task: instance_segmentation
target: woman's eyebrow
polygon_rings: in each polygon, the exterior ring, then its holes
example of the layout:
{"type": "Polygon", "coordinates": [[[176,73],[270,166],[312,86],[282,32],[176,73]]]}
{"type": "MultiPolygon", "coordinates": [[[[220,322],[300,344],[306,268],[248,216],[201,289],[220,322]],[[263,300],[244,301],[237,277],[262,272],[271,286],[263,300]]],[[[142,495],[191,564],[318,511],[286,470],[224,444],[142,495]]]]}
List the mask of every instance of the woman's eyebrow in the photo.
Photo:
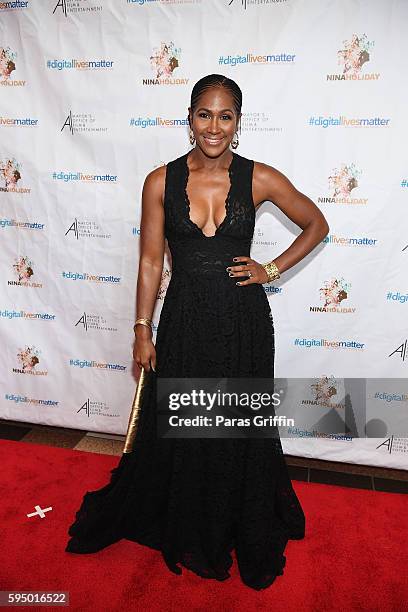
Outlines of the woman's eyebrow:
{"type": "MultiPolygon", "coordinates": [[[[203,111],[205,111],[209,113],[213,112],[209,109],[205,108],[200,108],[195,112],[203,111]]],[[[227,111],[233,113],[233,110],[227,108],[220,111],[218,112],[222,113],[227,111]]]]}

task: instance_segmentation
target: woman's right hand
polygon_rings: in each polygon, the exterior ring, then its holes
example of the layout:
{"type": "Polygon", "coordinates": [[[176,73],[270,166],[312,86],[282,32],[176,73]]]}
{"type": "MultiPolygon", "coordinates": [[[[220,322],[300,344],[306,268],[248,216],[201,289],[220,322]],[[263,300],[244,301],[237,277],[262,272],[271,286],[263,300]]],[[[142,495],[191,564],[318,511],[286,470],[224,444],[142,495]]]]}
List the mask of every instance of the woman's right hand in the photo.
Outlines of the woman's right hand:
{"type": "Polygon", "coordinates": [[[136,363],[139,368],[143,367],[146,371],[150,371],[150,366],[155,372],[156,368],[156,350],[152,340],[152,333],[150,329],[145,326],[138,325],[136,326],[135,341],[133,351],[133,357],[136,363]]]}

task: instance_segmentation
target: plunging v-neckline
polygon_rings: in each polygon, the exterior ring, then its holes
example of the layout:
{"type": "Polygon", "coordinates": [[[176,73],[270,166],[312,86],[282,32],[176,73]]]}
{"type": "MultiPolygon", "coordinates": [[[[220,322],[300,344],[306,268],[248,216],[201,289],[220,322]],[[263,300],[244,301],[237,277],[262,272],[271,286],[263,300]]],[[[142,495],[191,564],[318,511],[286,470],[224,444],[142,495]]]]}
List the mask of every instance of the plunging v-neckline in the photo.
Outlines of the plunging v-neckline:
{"type": "Polygon", "coordinates": [[[191,219],[190,214],[191,203],[187,191],[190,170],[188,164],[188,157],[191,152],[190,150],[184,157],[185,172],[184,189],[184,194],[187,218],[189,222],[200,234],[203,238],[215,238],[220,230],[225,224],[229,215],[229,202],[232,191],[232,184],[233,180],[232,171],[232,167],[236,158],[236,154],[232,151],[232,158],[228,169],[228,173],[230,184],[228,192],[224,203],[225,213],[224,219],[221,222],[216,229],[214,235],[206,235],[198,225],[191,219]]]}

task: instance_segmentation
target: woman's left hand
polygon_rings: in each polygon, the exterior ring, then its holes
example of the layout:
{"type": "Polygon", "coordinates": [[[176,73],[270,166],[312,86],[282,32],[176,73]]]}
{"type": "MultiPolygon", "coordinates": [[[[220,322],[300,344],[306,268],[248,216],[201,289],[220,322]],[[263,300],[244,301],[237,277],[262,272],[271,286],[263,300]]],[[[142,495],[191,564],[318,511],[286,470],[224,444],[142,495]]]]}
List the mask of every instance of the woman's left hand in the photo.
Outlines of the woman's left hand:
{"type": "Polygon", "coordinates": [[[240,286],[257,283],[262,284],[268,282],[268,277],[266,271],[262,265],[262,264],[247,256],[240,256],[234,258],[235,264],[227,268],[227,274],[229,273],[231,277],[237,277],[238,279],[237,284],[240,286]],[[240,281],[238,277],[242,277],[248,276],[249,271],[251,274],[250,278],[240,281]]]}

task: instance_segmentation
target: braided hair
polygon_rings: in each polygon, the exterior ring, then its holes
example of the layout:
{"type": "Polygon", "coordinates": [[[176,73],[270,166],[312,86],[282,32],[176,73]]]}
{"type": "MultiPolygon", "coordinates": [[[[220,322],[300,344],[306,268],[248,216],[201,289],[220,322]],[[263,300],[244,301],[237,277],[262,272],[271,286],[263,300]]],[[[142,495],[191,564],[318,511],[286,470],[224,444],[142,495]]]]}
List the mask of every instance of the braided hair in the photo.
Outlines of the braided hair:
{"type": "Polygon", "coordinates": [[[242,104],[242,91],[235,81],[229,78],[219,74],[210,74],[197,81],[192,90],[190,106],[192,113],[197,105],[200,97],[205,91],[213,87],[223,87],[229,91],[233,98],[234,106],[238,116],[240,116],[242,104]]]}

